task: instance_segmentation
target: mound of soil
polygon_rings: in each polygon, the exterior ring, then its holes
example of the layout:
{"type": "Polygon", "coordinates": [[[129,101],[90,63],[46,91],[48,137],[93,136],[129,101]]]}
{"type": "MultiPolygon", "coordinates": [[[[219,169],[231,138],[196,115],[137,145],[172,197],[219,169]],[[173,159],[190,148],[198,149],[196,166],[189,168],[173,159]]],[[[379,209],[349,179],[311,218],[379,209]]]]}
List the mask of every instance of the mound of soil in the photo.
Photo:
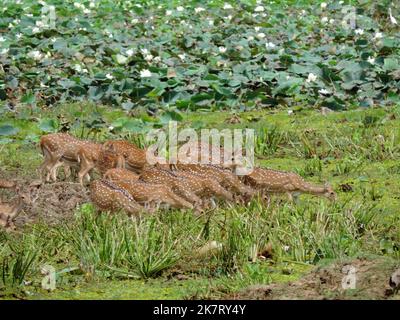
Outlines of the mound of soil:
{"type": "MultiPolygon", "coordinates": [[[[23,186],[23,190],[31,190],[31,196],[34,200],[32,204],[26,205],[21,214],[17,217],[15,222],[18,228],[27,223],[32,223],[41,220],[49,224],[54,224],[72,218],[75,210],[81,204],[89,202],[89,193],[87,188],[82,188],[78,183],[68,182],[47,183],[43,184],[38,181],[24,180],[26,181],[17,181],[18,185],[23,186]]],[[[7,198],[11,198],[13,193],[9,190],[7,198]]]]}
{"type": "Polygon", "coordinates": [[[304,299],[311,300],[334,299],[400,299],[400,293],[391,288],[389,284],[391,275],[399,266],[399,261],[394,261],[388,258],[379,257],[374,259],[370,258],[363,258],[336,262],[324,267],[319,267],[297,281],[283,284],[259,285],[254,285],[233,294],[228,295],[226,299],[246,299],[269,300],[293,300],[304,299]]]}

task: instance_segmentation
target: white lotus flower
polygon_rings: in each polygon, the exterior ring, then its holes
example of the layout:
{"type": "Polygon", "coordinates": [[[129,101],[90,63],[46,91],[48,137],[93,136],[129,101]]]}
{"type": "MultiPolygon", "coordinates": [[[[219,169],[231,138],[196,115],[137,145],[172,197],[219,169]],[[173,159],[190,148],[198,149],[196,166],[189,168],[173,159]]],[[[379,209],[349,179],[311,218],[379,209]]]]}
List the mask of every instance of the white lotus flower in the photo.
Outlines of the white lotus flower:
{"type": "Polygon", "coordinates": [[[95,2],[90,2],[89,7],[91,8],[95,8],[95,2]]]}
{"type": "Polygon", "coordinates": [[[389,17],[392,24],[397,25],[397,20],[392,16],[392,12],[390,7],[389,9],[389,17]]]}
{"type": "Polygon", "coordinates": [[[152,74],[149,70],[145,69],[143,70],[141,70],[140,73],[140,77],[143,78],[147,78],[152,76],[152,74]]]}
{"type": "Polygon", "coordinates": [[[128,60],[129,59],[125,56],[121,54],[117,54],[116,57],[117,62],[120,64],[125,64],[128,60]]]}
{"type": "Polygon", "coordinates": [[[32,29],[32,33],[35,34],[40,32],[40,28],[38,27],[33,27],[32,29]]]}
{"type": "Polygon", "coordinates": [[[166,14],[165,12],[166,16],[170,16],[172,14],[172,10],[166,10],[166,14]]]}
{"type": "Polygon", "coordinates": [[[185,60],[186,56],[184,53],[183,54],[179,54],[178,56],[183,62],[185,60]]]}
{"type": "Polygon", "coordinates": [[[157,57],[154,57],[153,62],[158,63],[162,60],[161,59],[159,56],[155,56],[157,57]]]}
{"type": "Polygon", "coordinates": [[[134,52],[134,50],[133,49],[129,49],[126,51],[126,55],[130,57],[133,56],[134,52]]]}
{"type": "Polygon", "coordinates": [[[289,109],[287,112],[289,116],[293,114],[293,110],[289,109]]]}
{"type": "Polygon", "coordinates": [[[91,10],[86,8],[83,10],[84,15],[85,14],[90,14],[91,12],[91,10]]]}
{"type": "Polygon", "coordinates": [[[145,55],[144,59],[148,62],[151,62],[153,60],[154,56],[150,54],[146,55],[145,55]]]}
{"type": "Polygon", "coordinates": [[[317,80],[317,76],[312,73],[309,73],[308,78],[307,77],[306,82],[310,83],[311,82],[315,82],[317,80]]]}
{"type": "Polygon", "coordinates": [[[194,9],[196,13],[199,13],[205,11],[205,9],[201,7],[198,7],[194,9]]]}
{"type": "Polygon", "coordinates": [[[340,1],[339,2],[340,5],[344,4],[344,1],[342,0],[340,1]]]}
{"type": "Polygon", "coordinates": [[[8,53],[9,51],[9,49],[7,48],[5,48],[1,50],[0,53],[0,54],[4,55],[8,53]]]}
{"type": "Polygon", "coordinates": [[[229,21],[233,18],[232,15],[228,15],[228,16],[224,18],[229,21]]]}
{"type": "Polygon", "coordinates": [[[250,41],[254,40],[254,37],[253,36],[249,36],[248,39],[250,41]]]}
{"type": "Polygon", "coordinates": [[[253,28],[256,30],[254,31],[259,32],[261,28],[262,27],[257,26],[253,28]]]}
{"type": "Polygon", "coordinates": [[[21,33],[17,33],[16,36],[17,39],[19,39],[23,36],[22,35],[21,33]]]}
{"type": "Polygon", "coordinates": [[[265,33],[261,33],[263,32],[259,33],[255,36],[259,39],[261,39],[265,38],[266,34],[265,36],[265,33]]]}
{"type": "Polygon", "coordinates": [[[110,80],[112,80],[114,77],[109,73],[107,73],[105,77],[110,80]]]}
{"type": "Polygon", "coordinates": [[[328,17],[322,17],[321,22],[324,23],[328,22],[328,17]]]}
{"type": "Polygon", "coordinates": [[[225,53],[227,49],[226,47],[220,46],[218,49],[220,53],[225,53]]]}
{"type": "Polygon", "coordinates": [[[320,6],[321,6],[321,9],[325,9],[327,7],[327,3],[323,2],[322,2],[320,6]]]}
{"type": "Polygon", "coordinates": [[[32,50],[34,51],[30,51],[27,55],[29,57],[35,60],[37,60],[37,61],[42,59],[43,57],[42,53],[41,52],[37,50],[32,50]]]}
{"type": "Polygon", "coordinates": [[[257,6],[254,11],[257,12],[263,12],[264,11],[264,7],[262,6],[257,6]]]}
{"type": "Polygon", "coordinates": [[[180,6],[179,6],[175,9],[179,12],[180,12],[184,11],[184,7],[180,6]]]}
{"type": "Polygon", "coordinates": [[[370,56],[367,60],[370,64],[374,64],[375,62],[375,58],[371,57],[370,56]]]}
{"type": "Polygon", "coordinates": [[[82,68],[80,64],[76,64],[75,66],[74,64],[74,69],[78,72],[82,72],[82,68]]]}
{"type": "Polygon", "coordinates": [[[275,44],[271,42],[267,42],[265,45],[267,49],[272,49],[276,47],[276,45],[275,44]]]}
{"type": "Polygon", "coordinates": [[[383,34],[380,32],[376,32],[374,36],[374,39],[379,39],[383,38],[383,34]]]}
{"type": "Polygon", "coordinates": [[[355,32],[355,34],[362,35],[363,35],[364,31],[365,30],[358,28],[360,29],[356,29],[355,32]]]}
{"type": "Polygon", "coordinates": [[[228,3],[224,3],[223,9],[227,9],[225,10],[229,9],[233,9],[232,5],[231,5],[228,3]]]}
{"type": "Polygon", "coordinates": [[[335,22],[335,20],[334,19],[330,19],[329,22],[330,24],[334,24],[335,22]]]}
{"type": "Polygon", "coordinates": [[[148,49],[144,48],[139,50],[142,51],[140,52],[144,55],[150,54],[149,53],[148,49]]]}
{"type": "Polygon", "coordinates": [[[331,93],[326,89],[320,89],[318,92],[323,95],[326,95],[331,93]]]}
{"type": "Polygon", "coordinates": [[[214,20],[209,19],[208,22],[209,26],[213,26],[214,24],[214,20]]]}
{"type": "Polygon", "coordinates": [[[0,36],[0,42],[5,42],[6,40],[4,37],[0,36]]]}

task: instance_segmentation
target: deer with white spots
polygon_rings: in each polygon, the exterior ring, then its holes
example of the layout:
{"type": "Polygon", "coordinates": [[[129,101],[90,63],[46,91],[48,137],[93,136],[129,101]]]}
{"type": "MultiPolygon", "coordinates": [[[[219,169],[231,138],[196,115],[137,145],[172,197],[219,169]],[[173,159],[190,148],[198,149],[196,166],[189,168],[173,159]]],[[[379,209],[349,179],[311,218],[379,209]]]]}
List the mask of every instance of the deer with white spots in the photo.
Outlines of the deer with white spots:
{"type": "Polygon", "coordinates": [[[63,165],[67,166],[66,176],[69,176],[69,167],[80,167],[78,152],[81,148],[88,150],[95,150],[99,152],[101,148],[101,144],[100,144],[85,140],[81,140],[66,133],[55,133],[53,134],[49,134],[41,137],[40,143],[40,147],[44,156],[44,161],[40,168],[41,172],[46,174],[45,182],[49,182],[50,178],[54,183],[57,179],[57,168],[63,165]]]}
{"type": "Polygon", "coordinates": [[[82,186],[83,184],[83,177],[90,177],[89,174],[94,168],[101,174],[105,174],[106,171],[113,168],[125,168],[125,160],[123,156],[116,153],[112,151],[107,150],[103,147],[99,148],[80,148],[78,152],[78,157],[80,165],[80,170],[78,174],[79,181],[82,186]]]}
{"type": "Polygon", "coordinates": [[[188,181],[185,177],[180,177],[172,171],[161,168],[154,167],[152,168],[146,169],[139,175],[140,180],[148,183],[159,184],[165,185],[171,187],[172,191],[189,202],[193,204],[197,208],[201,207],[202,200],[193,190],[193,181],[188,181]]]}
{"type": "Polygon", "coordinates": [[[158,209],[161,204],[165,204],[173,208],[183,209],[184,208],[189,209],[193,209],[193,205],[189,202],[175,194],[170,187],[160,184],[151,184],[141,181],[116,180],[112,182],[119,187],[124,189],[129,192],[132,197],[140,204],[150,208],[154,203],[158,209]]]}
{"type": "Polygon", "coordinates": [[[115,169],[111,169],[107,170],[103,177],[108,180],[115,181],[119,181],[117,180],[124,181],[135,181],[139,179],[139,175],[133,172],[123,168],[113,168],[115,169]]]}
{"type": "Polygon", "coordinates": [[[224,188],[234,193],[248,197],[252,196],[256,192],[249,187],[242,183],[238,177],[228,169],[222,168],[218,166],[214,165],[185,164],[175,164],[176,169],[180,171],[184,171],[207,177],[211,178],[215,180],[224,188]]]}
{"type": "Polygon", "coordinates": [[[141,173],[144,167],[148,164],[146,158],[146,150],[142,149],[131,143],[127,141],[121,140],[116,140],[114,141],[109,141],[104,144],[104,147],[109,150],[121,155],[125,158],[125,168],[132,171],[136,173],[141,173]]]}
{"type": "Polygon", "coordinates": [[[90,186],[90,196],[91,200],[97,209],[104,211],[115,211],[122,210],[131,215],[135,215],[145,210],[141,205],[139,205],[128,191],[112,182],[102,179],[93,181],[90,186]]]}
{"type": "Polygon", "coordinates": [[[220,183],[215,179],[209,176],[204,175],[195,173],[188,171],[173,171],[179,177],[186,178],[186,185],[188,185],[191,191],[198,196],[203,199],[203,204],[205,207],[207,200],[214,197],[227,201],[234,201],[233,194],[220,185],[220,183]]]}
{"type": "Polygon", "coordinates": [[[313,184],[306,181],[296,173],[263,168],[254,168],[252,173],[243,177],[244,182],[249,185],[268,194],[279,193],[286,193],[290,201],[293,201],[293,198],[297,198],[298,194],[305,193],[325,197],[332,201],[336,200],[336,194],[330,185],[326,184],[322,186],[313,184]]]}

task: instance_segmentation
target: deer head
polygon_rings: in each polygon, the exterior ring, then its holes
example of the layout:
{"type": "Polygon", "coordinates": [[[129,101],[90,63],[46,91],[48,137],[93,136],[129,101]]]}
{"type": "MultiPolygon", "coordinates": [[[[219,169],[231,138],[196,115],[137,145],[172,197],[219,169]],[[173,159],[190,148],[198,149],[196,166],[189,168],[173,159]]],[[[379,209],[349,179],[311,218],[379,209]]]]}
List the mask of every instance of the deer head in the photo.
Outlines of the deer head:
{"type": "Polygon", "coordinates": [[[327,198],[332,201],[335,201],[337,197],[336,193],[335,192],[329,183],[325,183],[324,188],[324,193],[323,195],[327,198]]]}

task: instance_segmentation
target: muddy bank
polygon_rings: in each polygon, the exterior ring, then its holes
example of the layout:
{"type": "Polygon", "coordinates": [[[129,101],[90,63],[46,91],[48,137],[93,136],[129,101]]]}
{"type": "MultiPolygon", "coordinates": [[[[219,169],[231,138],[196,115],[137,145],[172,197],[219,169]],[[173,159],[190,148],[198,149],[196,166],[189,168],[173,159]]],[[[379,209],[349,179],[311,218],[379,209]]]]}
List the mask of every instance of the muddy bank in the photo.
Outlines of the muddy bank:
{"type": "Polygon", "coordinates": [[[391,259],[379,257],[377,258],[365,258],[336,262],[324,267],[319,267],[297,281],[283,284],[259,285],[254,285],[224,297],[230,299],[248,299],[271,300],[292,300],[305,299],[309,300],[334,299],[400,299],[400,293],[393,290],[389,283],[391,276],[396,269],[400,267],[400,261],[396,261],[391,259]]]}

